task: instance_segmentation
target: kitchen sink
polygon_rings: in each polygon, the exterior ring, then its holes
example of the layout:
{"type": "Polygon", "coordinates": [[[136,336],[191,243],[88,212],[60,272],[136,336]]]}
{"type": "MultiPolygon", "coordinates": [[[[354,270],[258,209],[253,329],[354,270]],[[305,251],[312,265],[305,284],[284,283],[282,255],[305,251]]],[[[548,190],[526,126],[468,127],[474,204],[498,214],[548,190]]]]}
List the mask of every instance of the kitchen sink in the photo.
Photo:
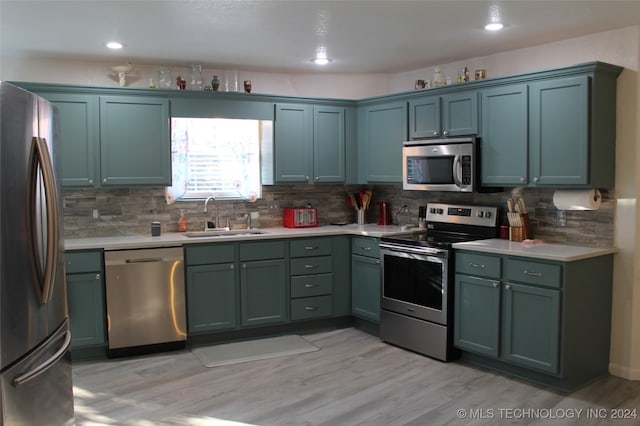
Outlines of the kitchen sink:
{"type": "Polygon", "coordinates": [[[204,231],[188,232],[183,235],[189,238],[215,237],[237,236],[256,235],[264,234],[264,232],[255,230],[245,229],[241,229],[237,230],[232,230],[210,231],[204,231]]]}

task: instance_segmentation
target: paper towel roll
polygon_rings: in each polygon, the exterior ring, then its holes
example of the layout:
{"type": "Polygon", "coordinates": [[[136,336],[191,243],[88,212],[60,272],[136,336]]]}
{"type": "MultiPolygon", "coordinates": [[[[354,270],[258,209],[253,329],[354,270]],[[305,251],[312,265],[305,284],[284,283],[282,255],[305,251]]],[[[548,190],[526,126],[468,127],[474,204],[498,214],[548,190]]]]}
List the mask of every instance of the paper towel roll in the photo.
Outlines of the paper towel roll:
{"type": "Polygon", "coordinates": [[[590,190],[555,190],[553,197],[553,202],[558,210],[598,210],[601,203],[601,195],[600,191],[596,189],[590,190]]]}

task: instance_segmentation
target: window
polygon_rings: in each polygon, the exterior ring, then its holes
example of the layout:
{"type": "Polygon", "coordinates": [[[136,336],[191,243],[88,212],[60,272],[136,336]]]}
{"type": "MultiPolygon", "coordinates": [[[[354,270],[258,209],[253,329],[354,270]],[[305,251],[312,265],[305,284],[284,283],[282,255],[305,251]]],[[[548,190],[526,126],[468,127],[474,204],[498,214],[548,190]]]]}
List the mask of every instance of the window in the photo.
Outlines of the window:
{"type": "Polygon", "coordinates": [[[201,199],[212,195],[218,198],[254,200],[261,197],[261,154],[272,139],[272,122],[263,120],[228,119],[218,118],[172,118],[171,125],[172,167],[172,187],[167,188],[167,202],[189,199],[201,199]]]}

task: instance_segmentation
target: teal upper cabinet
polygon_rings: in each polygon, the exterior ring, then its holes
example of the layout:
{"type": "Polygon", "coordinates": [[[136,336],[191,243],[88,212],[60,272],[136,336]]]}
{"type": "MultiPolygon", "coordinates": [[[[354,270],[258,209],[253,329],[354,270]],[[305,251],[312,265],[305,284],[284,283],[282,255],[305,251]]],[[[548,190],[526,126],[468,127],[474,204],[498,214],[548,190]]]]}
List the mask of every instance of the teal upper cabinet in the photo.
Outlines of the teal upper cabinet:
{"type": "Polygon", "coordinates": [[[275,116],[275,159],[276,183],[333,183],[345,181],[345,108],[326,106],[316,106],[300,104],[277,104],[275,116]]]}
{"type": "Polygon", "coordinates": [[[96,182],[97,158],[97,150],[99,138],[98,127],[98,97],[93,95],[58,93],[38,93],[58,108],[59,116],[61,151],[61,169],[63,186],[71,187],[94,186],[96,182]]]}
{"type": "MultiPolygon", "coordinates": [[[[529,161],[531,172],[530,182],[540,185],[585,185],[589,183],[588,169],[589,157],[589,76],[581,76],[537,82],[530,85],[531,92],[530,105],[530,128],[529,161]]],[[[601,159],[593,159],[595,165],[601,159]]],[[[612,144],[616,138],[611,138],[612,144]]]]}
{"type": "Polygon", "coordinates": [[[100,103],[101,185],[171,185],[169,118],[169,100],[153,97],[101,96],[100,103]]]}
{"type": "Polygon", "coordinates": [[[515,84],[487,89],[482,92],[482,124],[483,134],[480,142],[481,156],[481,185],[523,185],[527,183],[528,158],[528,88],[526,84],[515,84]]]}
{"type": "Polygon", "coordinates": [[[469,135],[474,135],[478,133],[478,93],[474,91],[464,91],[456,93],[446,94],[439,96],[429,96],[409,101],[409,115],[410,137],[412,139],[469,135]]]}
{"type": "Polygon", "coordinates": [[[402,182],[402,144],[407,138],[407,103],[403,101],[371,105],[366,105],[359,110],[358,125],[358,166],[360,183],[375,182],[385,183],[402,182]]]}
{"type": "Polygon", "coordinates": [[[620,71],[619,67],[598,63],[587,65],[583,68],[569,69],[560,75],[555,71],[519,77],[514,84],[502,84],[481,90],[482,137],[481,142],[481,185],[496,186],[598,187],[613,187],[615,183],[615,138],[616,78],[620,71]]]}

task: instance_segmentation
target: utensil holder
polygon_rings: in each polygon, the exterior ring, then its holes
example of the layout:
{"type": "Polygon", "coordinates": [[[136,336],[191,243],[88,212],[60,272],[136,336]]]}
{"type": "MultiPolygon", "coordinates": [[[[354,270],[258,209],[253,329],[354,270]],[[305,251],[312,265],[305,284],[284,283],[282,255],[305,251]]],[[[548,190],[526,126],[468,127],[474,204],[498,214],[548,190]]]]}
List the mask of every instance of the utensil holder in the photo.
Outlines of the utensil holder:
{"type": "Polygon", "coordinates": [[[511,226],[509,229],[509,240],[512,241],[520,242],[524,240],[524,227],[520,226],[511,226]]]}
{"type": "Polygon", "coordinates": [[[357,211],[357,224],[359,225],[363,225],[366,223],[365,220],[365,210],[360,209],[358,210],[357,211]]]}

